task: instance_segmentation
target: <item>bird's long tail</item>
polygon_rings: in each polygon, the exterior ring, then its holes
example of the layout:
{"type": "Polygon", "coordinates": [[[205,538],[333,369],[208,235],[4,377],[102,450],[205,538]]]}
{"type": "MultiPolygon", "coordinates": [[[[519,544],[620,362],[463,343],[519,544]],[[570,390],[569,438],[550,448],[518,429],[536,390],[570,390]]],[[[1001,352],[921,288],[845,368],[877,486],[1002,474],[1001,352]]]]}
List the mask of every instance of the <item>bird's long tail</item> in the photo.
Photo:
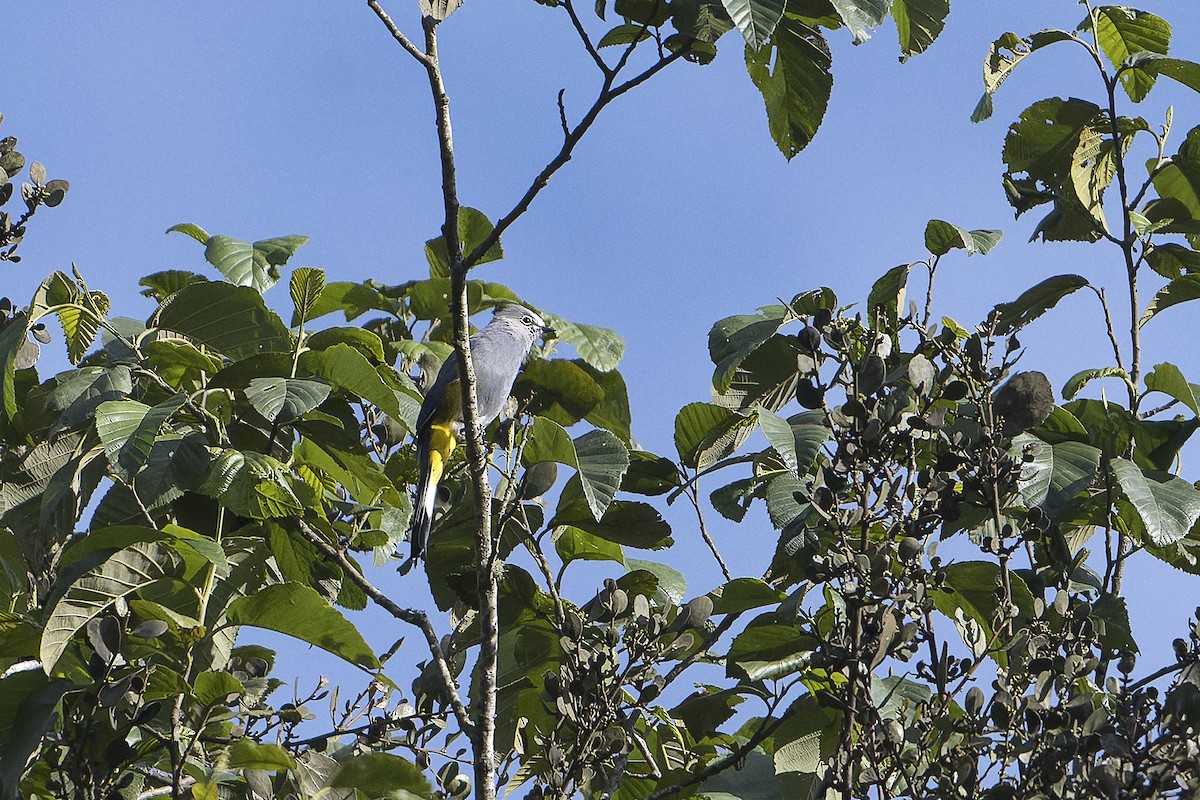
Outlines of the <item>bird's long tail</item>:
{"type": "Polygon", "coordinates": [[[455,444],[455,438],[452,423],[435,423],[431,424],[427,443],[418,439],[418,457],[421,470],[416,495],[416,503],[413,513],[410,528],[411,555],[414,560],[421,558],[424,554],[432,525],[437,489],[444,471],[445,464],[455,444]]]}

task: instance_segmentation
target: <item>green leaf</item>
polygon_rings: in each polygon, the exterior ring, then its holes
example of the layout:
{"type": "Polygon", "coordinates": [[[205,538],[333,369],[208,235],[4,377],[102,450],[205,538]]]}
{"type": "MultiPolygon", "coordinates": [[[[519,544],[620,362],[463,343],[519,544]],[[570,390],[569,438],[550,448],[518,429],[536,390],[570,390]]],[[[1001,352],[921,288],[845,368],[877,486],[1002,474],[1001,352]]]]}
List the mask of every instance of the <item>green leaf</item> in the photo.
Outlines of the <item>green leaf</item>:
{"type": "Polygon", "coordinates": [[[616,368],[625,352],[625,342],[615,331],[604,327],[573,323],[556,316],[550,316],[548,320],[556,332],[556,340],[572,345],[580,358],[596,370],[606,372],[616,368]]]}
{"type": "Polygon", "coordinates": [[[726,660],[726,673],[729,678],[739,678],[752,681],[781,678],[804,669],[809,663],[813,652],[819,644],[815,638],[803,634],[793,626],[774,623],[749,625],[731,644],[726,660]]]}
{"type": "Polygon", "coordinates": [[[291,334],[276,314],[266,308],[260,293],[254,289],[215,281],[188,285],[167,299],[159,309],[153,324],[162,329],[173,331],[219,352],[234,360],[241,360],[260,353],[288,353],[292,348],[291,334]]]}
{"type": "Polygon", "coordinates": [[[853,37],[854,44],[861,44],[871,37],[871,31],[882,23],[888,13],[891,0],[831,0],[831,3],[853,37]]]}
{"type": "Polygon", "coordinates": [[[778,604],[786,598],[786,594],[759,579],[746,577],[735,579],[714,589],[709,595],[713,602],[713,614],[732,614],[764,606],[778,604]]]}
{"type": "Polygon", "coordinates": [[[28,329],[28,315],[23,312],[17,312],[0,331],[0,402],[0,439],[8,435],[9,425],[17,410],[17,401],[15,383],[15,371],[18,352],[26,345],[28,329]]]}
{"type": "Polygon", "coordinates": [[[235,741],[230,747],[228,753],[228,768],[233,769],[253,769],[282,772],[296,769],[296,762],[287,751],[277,744],[257,742],[244,737],[235,741]]]}
{"type": "Polygon", "coordinates": [[[897,27],[902,55],[905,58],[924,52],[941,33],[950,10],[950,0],[892,0],[891,12],[897,27]]]}
{"type": "Polygon", "coordinates": [[[322,404],[329,395],[330,385],[322,381],[310,379],[269,377],[252,379],[245,391],[246,398],[254,408],[270,422],[291,423],[322,404]]]}
{"type": "Polygon", "coordinates": [[[1027,508],[1040,507],[1052,516],[1060,510],[1070,501],[1090,486],[1099,470],[1102,452],[1094,446],[1076,441],[1065,441],[1051,445],[1029,434],[1021,434],[1012,441],[1013,454],[1030,455],[1034,459],[1023,468],[1019,485],[1019,495],[1027,508]]]}
{"type": "Polygon", "coordinates": [[[548,360],[535,358],[525,364],[514,386],[514,393],[519,397],[531,395],[529,411],[533,414],[551,419],[564,426],[570,426],[585,418],[605,398],[605,391],[585,368],[583,364],[559,359],[548,360]]]}
{"type": "Polygon", "coordinates": [[[197,675],[193,687],[193,693],[197,701],[207,709],[215,706],[224,704],[232,698],[242,696],[246,691],[245,686],[229,672],[206,670],[197,675]]]}
{"type": "MultiPolygon", "coordinates": [[[[981,628],[984,645],[995,635],[999,605],[996,590],[999,585],[999,566],[991,562],[960,562],[945,567],[946,578],[943,591],[933,593],[934,604],[938,610],[952,620],[956,620],[956,612],[973,621],[981,628]]],[[[1010,574],[1009,578],[1013,601],[1018,609],[1018,620],[1029,620],[1034,617],[1033,598],[1025,582],[1017,574],[1010,574]]],[[[1007,652],[991,650],[988,654],[1002,667],[1007,666],[1007,652]]]]}
{"type": "Polygon", "coordinates": [[[743,36],[749,50],[758,51],[771,36],[782,18],[785,4],[782,0],[722,0],[722,4],[732,20],[734,25],[743,36]]]}
{"type": "Polygon", "coordinates": [[[216,235],[209,238],[206,244],[205,259],[237,286],[250,286],[261,294],[276,283],[280,276],[279,267],[283,266],[299,247],[309,241],[307,236],[294,235],[258,241],[253,244],[223,235],[216,235]]]}
{"type": "Polygon", "coordinates": [[[1123,458],[1114,458],[1111,463],[1114,476],[1123,493],[1132,505],[1143,525],[1151,543],[1160,547],[1175,543],[1185,536],[1200,517],[1200,491],[1189,483],[1169,473],[1144,470],[1136,464],[1123,458]]]}
{"type": "Polygon", "coordinates": [[[201,244],[208,244],[209,237],[208,232],[193,222],[182,222],[177,225],[173,225],[167,229],[167,233],[184,233],[191,237],[201,244]]]}
{"type": "Polygon", "coordinates": [[[1144,325],[1157,315],[1171,307],[1200,298],[1200,274],[1194,274],[1175,279],[1159,290],[1142,315],[1139,325],[1144,325]]]}
{"type": "Polygon", "coordinates": [[[151,297],[160,302],[189,284],[208,281],[207,277],[185,270],[166,270],[151,274],[140,279],[138,285],[148,287],[141,292],[142,296],[151,297]]]}
{"type": "Polygon", "coordinates": [[[1200,93],[1200,64],[1187,60],[1163,56],[1155,53],[1147,52],[1141,52],[1130,57],[1128,62],[1130,66],[1143,70],[1154,75],[1165,75],[1200,93]]]}
{"type": "Polygon", "coordinates": [[[42,746],[45,735],[53,728],[61,713],[60,701],[64,694],[78,688],[69,680],[50,681],[39,671],[17,672],[0,679],[0,795],[13,798],[21,797],[18,787],[31,756],[42,746]]]}
{"type": "Polygon", "coordinates": [[[710,331],[708,339],[709,355],[716,367],[713,379],[714,391],[724,393],[729,387],[738,366],[776,333],[787,319],[787,309],[779,304],[760,308],[758,314],[732,316],[718,321],[710,331]]]}
{"type": "Polygon", "coordinates": [[[395,798],[401,800],[412,797],[430,797],[432,789],[425,777],[423,771],[411,762],[398,756],[381,752],[368,752],[353,757],[342,763],[330,778],[328,786],[338,789],[356,790],[359,796],[370,798],[395,798]]]}
{"type": "Polygon", "coordinates": [[[598,48],[613,46],[623,46],[643,41],[651,37],[650,31],[645,25],[627,24],[622,24],[606,32],[597,43],[598,48]]]}
{"type": "Polygon", "coordinates": [[[645,503],[616,500],[611,503],[600,521],[596,520],[585,500],[581,498],[577,501],[569,500],[566,488],[554,515],[547,526],[553,528],[564,526],[572,526],[605,540],[629,547],[640,549],[665,549],[673,544],[670,527],[655,508],[645,503]]]}
{"type": "Polygon", "coordinates": [[[1069,379],[1062,389],[1063,400],[1073,400],[1083,388],[1091,381],[1108,377],[1118,377],[1128,382],[1129,378],[1125,370],[1118,367],[1105,367],[1082,370],[1069,379]]]}
{"type": "Polygon", "coordinates": [[[402,423],[411,431],[414,427],[420,404],[419,395],[408,376],[401,376],[391,368],[383,365],[377,368],[356,348],[348,344],[337,344],[322,351],[310,351],[301,355],[300,364],[306,370],[356,397],[362,397],[381,409],[392,418],[402,423]],[[384,380],[384,374],[399,384],[403,390],[388,385],[384,380]]]}
{"type": "MultiPolygon", "coordinates": [[[[1151,13],[1126,7],[1104,6],[1095,10],[1095,21],[1098,43],[1114,68],[1120,68],[1133,54],[1145,52],[1166,56],[1171,42],[1171,27],[1165,20],[1151,13]]],[[[1136,103],[1142,101],[1153,87],[1157,75],[1151,71],[1136,67],[1129,67],[1120,72],[1121,83],[1131,100],[1136,103]]]]}
{"type": "MultiPolygon", "coordinates": [[[[464,206],[459,208],[458,231],[464,259],[493,232],[494,226],[484,213],[476,209],[464,206]]],[[[444,235],[426,242],[425,253],[430,269],[430,278],[450,278],[450,260],[444,235]]],[[[500,242],[496,241],[471,267],[503,258],[503,252],[500,242]]]]}
{"type": "Polygon", "coordinates": [[[291,583],[268,586],[249,596],[239,598],[231,603],[226,613],[229,624],[262,628],[294,637],[340,657],[350,663],[369,669],[379,669],[380,663],[355,626],[310,587],[291,583]]]}
{"type": "Polygon", "coordinates": [[[301,483],[293,483],[285,466],[275,459],[257,452],[229,449],[221,452],[212,464],[209,476],[197,490],[202,494],[216,499],[224,506],[238,515],[258,519],[276,518],[303,513],[305,506],[292,486],[303,487],[301,483]]]}
{"type": "Polygon", "coordinates": [[[624,565],[625,559],[621,545],[594,535],[574,526],[564,526],[556,530],[552,538],[556,551],[565,564],[576,560],[611,561],[624,565]]]}
{"type": "Polygon", "coordinates": [[[904,304],[907,281],[912,264],[901,264],[888,270],[873,283],[867,302],[873,324],[878,320],[883,320],[880,325],[886,324],[889,329],[894,328],[898,318],[899,310],[904,304]]]}
{"type": "Polygon", "coordinates": [[[1168,242],[1147,247],[1145,254],[1147,263],[1160,275],[1168,280],[1174,280],[1187,273],[1200,273],[1200,253],[1184,245],[1168,242]]]}
{"type": "Polygon", "coordinates": [[[1133,638],[1125,597],[1104,593],[1093,604],[1091,618],[1103,622],[1098,634],[1102,645],[1108,652],[1119,651],[1138,653],[1138,648],[1133,638]]]}
{"type": "Polygon", "coordinates": [[[92,619],[98,616],[120,597],[124,597],[172,574],[179,559],[168,546],[158,542],[146,542],[132,545],[115,553],[74,581],[55,604],[48,617],[42,637],[39,656],[45,673],[51,676],[59,659],[74,636],[92,619]]]}
{"type": "Polygon", "coordinates": [[[748,46],[746,52],[747,71],[762,95],[765,103],[770,134],[785,158],[790,160],[811,142],[825,114],[832,88],[831,57],[827,42],[819,32],[785,14],[776,27],[768,45],[756,50],[748,46]]]}
{"type": "Polygon", "coordinates": [[[171,397],[152,408],[133,400],[109,401],[100,404],[96,411],[96,428],[112,468],[127,481],[146,463],[156,438],[163,426],[186,401],[186,396],[179,394],[171,397]]]}
{"type": "Polygon", "coordinates": [[[1147,390],[1160,392],[1182,403],[1196,415],[1200,415],[1200,401],[1196,394],[1200,391],[1200,387],[1188,383],[1179,368],[1173,364],[1164,362],[1157,365],[1152,370],[1145,378],[1145,383],[1147,390]]]}
{"type": "Polygon", "coordinates": [[[1061,275],[1046,279],[1022,293],[1015,301],[998,304],[993,311],[999,315],[996,331],[999,335],[1008,335],[1016,332],[1052,308],[1064,297],[1088,285],[1088,280],[1078,275],[1061,275]]]}
{"type": "Polygon", "coordinates": [[[602,429],[593,430],[572,441],[568,433],[557,423],[542,417],[535,417],[533,429],[523,455],[526,464],[553,462],[569,466],[577,470],[588,506],[595,520],[602,520],[630,463],[629,452],[613,433],[602,429]]]}
{"type": "Polygon", "coordinates": [[[1071,34],[1066,31],[1050,29],[1042,31],[1024,39],[1011,32],[1007,32],[993,42],[984,61],[984,81],[985,91],[971,116],[971,122],[980,122],[989,118],[993,111],[993,96],[1002,84],[1025,57],[1048,45],[1072,39],[1071,34]]]}
{"type": "Polygon", "coordinates": [[[648,572],[656,579],[657,587],[652,600],[660,604],[677,604],[681,603],[686,592],[686,580],[683,574],[666,564],[632,558],[627,558],[625,563],[630,573],[637,572],[648,572]]]}
{"type": "Polygon", "coordinates": [[[939,256],[944,255],[954,249],[965,249],[968,255],[980,254],[985,255],[1001,240],[1002,232],[998,230],[987,230],[983,229],[970,231],[945,221],[935,219],[929,221],[925,230],[925,246],[932,255],[939,256]]]}
{"type": "Polygon", "coordinates": [[[324,270],[310,267],[302,267],[295,270],[290,279],[289,288],[294,310],[292,325],[307,322],[313,311],[317,306],[326,284],[324,270]]]}
{"type": "Polygon", "coordinates": [[[743,415],[713,403],[691,403],[680,410],[675,422],[675,442],[681,465],[701,471],[733,453],[752,433],[756,417],[743,415]]]}
{"type": "Polygon", "coordinates": [[[823,412],[804,412],[785,420],[769,410],[759,407],[756,414],[760,428],[769,443],[792,473],[799,477],[808,472],[820,453],[822,445],[831,438],[831,431],[825,423],[823,412]]]}

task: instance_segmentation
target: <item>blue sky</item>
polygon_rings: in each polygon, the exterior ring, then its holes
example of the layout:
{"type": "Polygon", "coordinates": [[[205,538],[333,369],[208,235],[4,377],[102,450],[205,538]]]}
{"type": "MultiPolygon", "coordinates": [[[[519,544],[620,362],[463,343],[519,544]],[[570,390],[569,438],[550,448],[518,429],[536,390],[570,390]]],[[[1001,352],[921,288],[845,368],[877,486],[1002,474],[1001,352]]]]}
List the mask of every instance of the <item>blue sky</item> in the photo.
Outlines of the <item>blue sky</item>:
{"type": "MultiPolygon", "coordinates": [[[[827,118],[813,145],[788,164],[768,138],[762,100],[745,74],[741,48],[730,34],[710,67],[680,64],[614,104],[530,211],[503,239],[507,258],[478,272],[565,318],[615,328],[628,342],[623,372],[630,387],[635,435],[647,448],[670,454],[677,408],[709,397],[708,331],[714,321],[825,284],[846,301],[861,301],[876,276],[899,263],[921,258],[925,222],[939,217],[969,228],[1002,228],[1006,238],[990,256],[948,259],[940,271],[937,310],[969,325],[1049,274],[1077,272],[1116,290],[1124,282],[1114,249],[1101,246],[1027,244],[1036,215],[1015,222],[1000,189],[1000,149],[1006,127],[1029,103],[1053,95],[1098,98],[1098,87],[1081,51],[1053,49],[1028,59],[998,94],[993,120],[977,125],[968,120],[982,89],[981,62],[989,42],[1008,29],[1023,35],[1048,26],[1072,28],[1084,12],[1071,0],[972,3],[956,0],[945,33],[929,52],[901,65],[891,23],[857,48],[844,30],[833,34],[835,86],[827,118]]],[[[7,4],[2,135],[17,135],[24,153],[73,185],[65,204],[36,218],[18,265],[5,265],[2,293],[25,303],[44,274],[76,263],[92,286],[110,293],[117,314],[144,318],[152,306],[136,292],[136,278],[164,268],[206,269],[196,242],[164,230],[184,220],[247,240],[301,232],[312,237],[292,263],[323,267],[331,280],[405,281],[424,275],[423,241],[437,234],[441,211],[432,111],[424,76],[363,3],[226,1],[201,4],[7,4]]],[[[453,107],[462,201],[496,217],[508,209],[559,144],[557,92],[564,87],[567,112],[577,118],[590,102],[599,78],[559,12],[531,2],[485,3],[475,0],[441,26],[442,56],[453,107]]],[[[1022,335],[1026,368],[1042,369],[1058,388],[1079,368],[1112,362],[1092,297],[1080,293],[1022,335]]],[[[1162,610],[1165,593],[1196,597],[1184,578],[1137,558],[1128,579],[1135,628],[1150,659],[1164,661],[1193,604],[1162,610]]],[[[1145,330],[1146,366],[1169,359],[1200,381],[1187,313],[1179,309],[1145,330]]],[[[1176,27],[1175,55],[1200,61],[1200,6],[1148,0],[1139,6],[1163,15],[1176,27]]],[[[1196,95],[1163,85],[1137,110],[1157,126],[1166,103],[1176,107],[1175,144],[1200,117],[1196,95]]],[[[717,528],[735,568],[757,571],[753,550],[733,546],[747,530],[717,528]]],[[[405,30],[418,32],[415,2],[387,4],[405,30]]],[[[677,538],[697,547],[687,517],[676,513],[677,538]]],[[[286,289],[275,288],[269,302],[286,308],[286,289]]],[[[704,591],[716,577],[701,574],[693,589],[704,591]]],[[[761,517],[752,534],[771,541],[761,517]]]]}

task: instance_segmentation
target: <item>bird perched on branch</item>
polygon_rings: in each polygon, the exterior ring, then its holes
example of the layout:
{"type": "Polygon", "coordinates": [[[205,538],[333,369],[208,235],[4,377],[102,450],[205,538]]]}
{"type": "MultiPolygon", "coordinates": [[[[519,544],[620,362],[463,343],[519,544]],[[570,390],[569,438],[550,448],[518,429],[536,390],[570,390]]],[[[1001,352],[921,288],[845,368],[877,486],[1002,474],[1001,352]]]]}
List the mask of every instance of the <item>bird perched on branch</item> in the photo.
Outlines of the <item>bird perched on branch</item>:
{"type": "MultiPolygon", "coordinates": [[[[411,553],[414,561],[423,555],[431,528],[436,494],[445,466],[456,445],[463,418],[457,352],[445,361],[425,396],[416,423],[417,456],[420,472],[410,529],[411,553]]],[[[521,366],[538,337],[552,337],[555,333],[537,313],[516,304],[498,308],[489,324],[470,338],[471,360],[476,380],[475,391],[480,427],[485,426],[498,417],[504,407],[521,366]]]]}

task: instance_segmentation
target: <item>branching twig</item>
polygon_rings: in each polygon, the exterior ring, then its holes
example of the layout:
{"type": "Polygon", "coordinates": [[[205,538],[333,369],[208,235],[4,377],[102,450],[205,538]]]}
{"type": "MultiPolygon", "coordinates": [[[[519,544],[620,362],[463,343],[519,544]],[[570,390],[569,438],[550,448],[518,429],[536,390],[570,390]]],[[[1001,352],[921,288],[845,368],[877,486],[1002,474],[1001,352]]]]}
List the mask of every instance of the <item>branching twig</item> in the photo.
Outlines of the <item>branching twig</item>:
{"type": "Polygon", "coordinates": [[[338,565],[349,579],[374,602],[397,619],[420,629],[425,637],[444,689],[447,693],[455,717],[468,737],[474,738],[474,728],[458,692],[457,687],[435,630],[424,612],[400,607],[375,586],[369,582],[353,562],[301,519],[297,519],[299,529],[303,536],[326,557],[338,565]]]}

